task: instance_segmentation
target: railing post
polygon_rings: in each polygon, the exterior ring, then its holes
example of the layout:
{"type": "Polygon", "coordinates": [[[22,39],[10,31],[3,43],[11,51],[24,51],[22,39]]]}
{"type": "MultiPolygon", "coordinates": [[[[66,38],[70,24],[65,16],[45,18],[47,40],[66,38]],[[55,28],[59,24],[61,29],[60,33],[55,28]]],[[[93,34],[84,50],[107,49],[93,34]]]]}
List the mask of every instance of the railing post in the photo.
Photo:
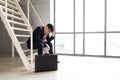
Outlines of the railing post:
{"type": "MultiPolygon", "coordinates": [[[[7,0],[5,0],[5,17],[7,20],[7,0]]],[[[12,41],[12,58],[16,57],[15,56],[14,49],[14,45],[12,41]]],[[[14,25],[15,24],[12,24],[12,28],[14,25]]],[[[13,17],[12,20],[14,20],[13,17]]]]}
{"type": "Polygon", "coordinates": [[[34,65],[33,60],[33,39],[32,30],[30,31],[31,37],[31,67],[33,70],[34,65]]]}
{"type": "Polygon", "coordinates": [[[12,41],[12,58],[16,57],[15,56],[15,54],[14,50],[14,48],[15,50],[14,45],[12,41]]]}
{"type": "MultiPolygon", "coordinates": [[[[13,41],[12,43],[12,58],[16,57],[15,56],[15,49],[13,41]]],[[[12,23],[12,27],[14,27],[14,23],[12,23]]],[[[12,21],[14,21],[14,18],[12,18],[12,21]]],[[[14,13],[11,14],[14,15],[14,13]]]]}
{"type": "MultiPolygon", "coordinates": [[[[31,61],[31,68],[33,69],[34,68],[33,57],[33,38],[32,31],[32,27],[30,33],[31,38],[30,36],[31,40],[30,38],[31,42],[31,46],[30,44],[31,47],[30,52],[31,58],[30,63],[31,61]]],[[[30,0],[27,0],[27,16],[29,23],[30,21],[30,14],[29,13],[30,9],[29,4],[30,4],[30,0]]]]}

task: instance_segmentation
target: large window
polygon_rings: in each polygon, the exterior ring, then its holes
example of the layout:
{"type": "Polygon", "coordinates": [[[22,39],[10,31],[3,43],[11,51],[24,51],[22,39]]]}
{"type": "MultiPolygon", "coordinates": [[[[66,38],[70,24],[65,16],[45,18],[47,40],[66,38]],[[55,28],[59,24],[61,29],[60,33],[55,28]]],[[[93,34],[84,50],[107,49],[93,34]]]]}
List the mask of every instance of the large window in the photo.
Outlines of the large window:
{"type": "Polygon", "coordinates": [[[56,32],[73,32],[73,0],[56,0],[55,3],[56,1],[55,5],[55,9],[56,7],[55,12],[55,18],[56,22],[55,20],[56,24],[55,22],[56,26],[56,32]]]}
{"type": "Polygon", "coordinates": [[[107,36],[107,44],[106,51],[107,49],[106,53],[107,55],[112,56],[120,56],[120,10],[119,9],[120,5],[118,4],[120,4],[120,0],[107,0],[107,33],[108,31],[107,36]]]}
{"type": "Polygon", "coordinates": [[[64,53],[69,54],[73,54],[73,34],[56,34],[56,46],[55,44],[56,48],[56,52],[59,53],[63,53],[66,54],[64,53]]]}
{"type": "Polygon", "coordinates": [[[120,0],[51,0],[53,8],[51,9],[52,15],[52,17],[51,18],[55,25],[56,34],[55,43],[55,53],[66,54],[88,55],[107,56],[120,56],[119,52],[120,52],[120,11],[119,9],[120,5],[120,0]]]}
{"type": "Polygon", "coordinates": [[[88,55],[104,55],[104,35],[102,34],[86,34],[85,37],[85,53],[88,55]]]}
{"type": "Polygon", "coordinates": [[[82,54],[83,52],[83,34],[76,34],[75,37],[75,54],[82,54]]]}
{"type": "Polygon", "coordinates": [[[107,36],[107,55],[112,56],[120,56],[120,33],[108,33],[107,36]]]}
{"type": "Polygon", "coordinates": [[[104,8],[105,10],[104,1],[106,0],[85,0],[85,31],[89,32],[93,32],[93,31],[97,32],[100,31],[104,31],[104,8]]]}
{"type": "Polygon", "coordinates": [[[83,0],[75,0],[75,32],[83,32],[83,0]]]}
{"type": "Polygon", "coordinates": [[[107,0],[107,31],[120,31],[120,8],[119,10],[120,6],[120,0],[107,0]]]}

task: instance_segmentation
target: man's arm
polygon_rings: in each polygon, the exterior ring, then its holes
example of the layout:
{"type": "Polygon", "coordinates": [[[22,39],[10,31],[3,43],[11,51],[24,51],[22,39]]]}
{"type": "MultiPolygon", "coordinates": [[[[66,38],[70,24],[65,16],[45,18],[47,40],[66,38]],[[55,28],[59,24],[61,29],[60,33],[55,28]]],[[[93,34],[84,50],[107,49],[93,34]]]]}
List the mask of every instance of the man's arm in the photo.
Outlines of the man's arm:
{"type": "Polygon", "coordinates": [[[52,34],[51,38],[49,34],[46,38],[48,42],[51,42],[55,37],[55,32],[52,32],[52,34]]]}
{"type": "Polygon", "coordinates": [[[46,44],[41,38],[42,33],[43,35],[42,31],[42,28],[40,27],[38,27],[34,30],[33,35],[33,41],[38,42],[39,42],[43,43],[46,48],[46,44]]]}

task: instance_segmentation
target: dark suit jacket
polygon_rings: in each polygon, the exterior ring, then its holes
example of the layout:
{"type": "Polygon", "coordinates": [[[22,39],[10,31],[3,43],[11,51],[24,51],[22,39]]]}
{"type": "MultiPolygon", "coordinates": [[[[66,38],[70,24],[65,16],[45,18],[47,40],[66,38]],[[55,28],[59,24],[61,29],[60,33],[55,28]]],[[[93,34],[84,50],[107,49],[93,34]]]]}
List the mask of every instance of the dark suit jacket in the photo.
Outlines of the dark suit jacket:
{"type": "MultiPolygon", "coordinates": [[[[44,27],[42,26],[40,26],[36,28],[33,32],[33,46],[35,42],[35,44],[38,43],[43,43],[45,48],[46,46],[46,42],[43,41],[44,31],[44,27]]],[[[47,42],[49,42],[53,40],[55,38],[51,36],[52,37],[50,37],[49,33],[46,38],[47,42]]],[[[30,48],[30,37],[27,41],[28,48],[30,48]]]]}

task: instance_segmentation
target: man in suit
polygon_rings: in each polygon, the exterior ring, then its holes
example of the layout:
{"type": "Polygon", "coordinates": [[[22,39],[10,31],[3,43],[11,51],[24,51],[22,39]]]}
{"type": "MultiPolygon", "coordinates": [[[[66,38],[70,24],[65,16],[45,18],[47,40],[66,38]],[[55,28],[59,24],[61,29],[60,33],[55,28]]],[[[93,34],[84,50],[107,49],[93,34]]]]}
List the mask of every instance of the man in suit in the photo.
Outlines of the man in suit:
{"type": "MultiPolygon", "coordinates": [[[[45,26],[40,26],[36,28],[33,32],[33,49],[38,49],[38,55],[43,54],[43,48],[46,47],[47,47],[48,50],[50,54],[53,54],[53,46],[51,42],[54,38],[55,37],[54,26],[53,25],[49,23],[50,24],[48,24],[45,26]],[[52,34],[50,37],[50,32],[52,34]]],[[[27,41],[27,46],[30,50],[30,37],[27,41]]]]}

